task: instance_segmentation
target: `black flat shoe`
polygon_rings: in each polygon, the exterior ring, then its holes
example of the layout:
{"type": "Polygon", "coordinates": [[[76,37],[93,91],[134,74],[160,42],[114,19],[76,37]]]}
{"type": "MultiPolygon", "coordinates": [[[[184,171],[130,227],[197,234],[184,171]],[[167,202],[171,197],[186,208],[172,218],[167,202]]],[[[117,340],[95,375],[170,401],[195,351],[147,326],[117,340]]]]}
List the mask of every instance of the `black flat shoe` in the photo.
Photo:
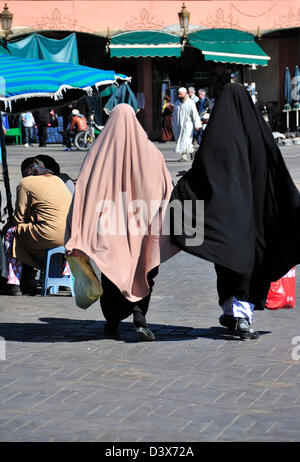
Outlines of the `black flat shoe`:
{"type": "Polygon", "coordinates": [[[155,336],[152,331],[148,328],[144,327],[137,327],[136,329],[136,333],[140,336],[140,340],[143,341],[153,341],[155,340],[155,336]]]}
{"type": "Polygon", "coordinates": [[[223,314],[219,317],[219,321],[222,326],[227,327],[230,333],[233,334],[234,334],[237,326],[237,319],[233,316],[223,314]]]}
{"type": "Polygon", "coordinates": [[[252,328],[247,320],[243,318],[238,318],[237,323],[237,331],[242,341],[243,340],[250,340],[259,338],[259,334],[252,328]]]}
{"type": "Polygon", "coordinates": [[[21,296],[22,294],[21,290],[19,285],[11,284],[7,284],[6,293],[7,295],[12,296],[21,296]]]}
{"type": "Polygon", "coordinates": [[[38,290],[36,284],[34,283],[26,284],[22,284],[21,282],[20,289],[23,295],[27,295],[34,296],[38,293],[38,290]]]}

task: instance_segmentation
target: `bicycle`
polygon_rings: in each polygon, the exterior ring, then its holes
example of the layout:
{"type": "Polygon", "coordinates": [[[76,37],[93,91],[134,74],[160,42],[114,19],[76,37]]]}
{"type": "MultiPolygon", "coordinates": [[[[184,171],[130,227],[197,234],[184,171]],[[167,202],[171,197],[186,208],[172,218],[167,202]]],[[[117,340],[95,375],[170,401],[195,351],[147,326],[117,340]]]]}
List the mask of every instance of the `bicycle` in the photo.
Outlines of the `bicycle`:
{"type": "Polygon", "coordinates": [[[81,131],[76,134],[74,138],[74,146],[79,150],[83,151],[87,151],[93,143],[98,135],[100,134],[104,127],[104,126],[97,125],[94,119],[95,118],[92,114],[90,120],[88,124],[88,129],[85,131],[81,131]]]}

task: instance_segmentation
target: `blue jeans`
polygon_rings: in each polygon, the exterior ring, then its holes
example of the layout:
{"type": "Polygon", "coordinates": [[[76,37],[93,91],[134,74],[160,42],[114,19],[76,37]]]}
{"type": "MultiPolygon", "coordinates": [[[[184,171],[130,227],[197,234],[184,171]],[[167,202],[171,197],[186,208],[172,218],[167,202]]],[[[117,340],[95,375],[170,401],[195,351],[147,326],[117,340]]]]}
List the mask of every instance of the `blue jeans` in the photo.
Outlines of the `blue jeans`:
{"type": "Polygon", "coordinates": [[[203,128],[201,128],[196,132],[197,134],[197,141],[199,145],[200,145],[203,133],[203,128]]]}
{"type": "Polygon", "coordinates": [[[25,144],[30,144],[32,143],[33,135],[33,127],[24,127],[25,135],[25,144]]]}

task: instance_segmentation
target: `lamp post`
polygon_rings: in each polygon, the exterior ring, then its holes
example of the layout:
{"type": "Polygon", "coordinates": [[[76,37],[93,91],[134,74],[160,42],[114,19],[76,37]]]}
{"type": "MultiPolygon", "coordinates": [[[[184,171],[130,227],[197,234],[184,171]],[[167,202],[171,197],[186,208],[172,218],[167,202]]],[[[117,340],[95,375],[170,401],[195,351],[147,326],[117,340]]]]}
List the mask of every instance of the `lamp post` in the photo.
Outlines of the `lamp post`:
{"type": "Polygon", "coordinates": [[[8,35],[12,33],[11,29],[13,17],[13,13],[10,12],[6,3],[5,4],[4,8],[0,15],[1,26],[3,31],[4,31],[4,36],[7,41],[8,35]]]}
{"type": "Polygon", "coordinates": [[[257,28],[257,32],[256,37],[257,40],[261,40],[262,38],[262,36],[260,32],[260,28],[258,24],[257,28]]]}
{"type": "Polygon", "coordinates": [[[180,28],[183,29],[182,42],[186,41],[187,37],[187,33],[189,25],[190,16],[190,12],[187,9],[185,3],[183,3],[181,11],[178,13],[180,28]]]}
{"type": "Polygon", "coordinates": [[[105,53],[108,54],[110,49],[111,37],[110,30],[108,26],[107,31],[107,40],[106,44],[105,53]]]}

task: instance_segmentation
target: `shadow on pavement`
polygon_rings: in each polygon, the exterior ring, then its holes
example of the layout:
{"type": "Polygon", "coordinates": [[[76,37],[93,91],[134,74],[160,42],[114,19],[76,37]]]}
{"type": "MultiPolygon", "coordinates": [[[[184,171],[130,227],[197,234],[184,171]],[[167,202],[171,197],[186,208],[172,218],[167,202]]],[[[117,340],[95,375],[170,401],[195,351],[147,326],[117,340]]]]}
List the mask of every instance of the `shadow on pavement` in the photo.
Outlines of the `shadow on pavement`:
{"type": "MultiPolygon", "coordinates": [[[[0,323],[0,334],[6,341],[29,342],[82,342],[92,340],[112,339],[129,343],[139,342],[140,341],[135,332],[135,328],[132,322],[121,322],[118,333],[113,335],[108,335],[104,333],[104,329],[105,321],[78,320],[62,318],[40,318],[38,323],[0,323]]],[[[239,338],[228,333],[227,329],[222,327],[198,328],[176,325],[149,324],[149,328],[155,333],[156,341],[184,341],[193,340],[203,337],[218,340],[222,339],[227,340],[239,340],[239,338]]],[[[270,331],[258,331],[260,335],[271,333],[270,331]]]]}

